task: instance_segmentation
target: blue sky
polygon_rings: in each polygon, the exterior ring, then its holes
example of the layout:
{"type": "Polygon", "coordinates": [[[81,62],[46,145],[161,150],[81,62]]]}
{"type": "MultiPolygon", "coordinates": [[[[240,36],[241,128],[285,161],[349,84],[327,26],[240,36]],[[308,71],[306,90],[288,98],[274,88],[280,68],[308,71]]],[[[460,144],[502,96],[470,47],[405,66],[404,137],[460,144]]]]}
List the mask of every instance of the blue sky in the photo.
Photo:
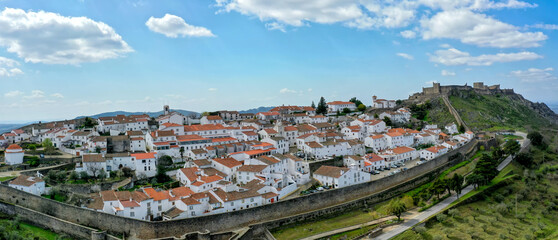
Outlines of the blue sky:
{"type": "Polygon", "coordinates": [[[11,122],[73,118],[80,115],[119,110],[134,111],[158,111],[164,103],[176,108],[197,111],[250,108],[286,104],[307,105],[323,96],[329,101],[346,100],[354,96],[370,104],[372,95],[393,99],[402,99],[435,81],[444,84],[471,84],[477,80],[514,89],[530,100],[558,103],[557,48],[558,19],[554,15],[558,5],[557,1],[479,0],[419,0],[415,1],[333,0],[242,0],[130,1],[69,0],[59,1],[24,1],[0,0],[0,122],[11,122]]]}

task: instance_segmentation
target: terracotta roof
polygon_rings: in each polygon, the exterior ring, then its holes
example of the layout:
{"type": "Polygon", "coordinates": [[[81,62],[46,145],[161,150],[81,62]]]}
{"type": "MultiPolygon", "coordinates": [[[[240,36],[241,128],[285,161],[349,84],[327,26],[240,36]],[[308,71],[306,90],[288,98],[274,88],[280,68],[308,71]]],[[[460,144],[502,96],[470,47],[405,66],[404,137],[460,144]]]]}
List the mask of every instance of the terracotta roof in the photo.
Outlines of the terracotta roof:
{"type": "Polygon", "coordinates": [[[136,202],[134,201],[122,201],[120,202],[124,208],[139,207],[141,206],[136,202]]]}
{"type": "Polygon", "coordinates": [[[231,153],[231,155],[245,153],[243,154],[251,155],[249,156],[265,153],[271,151],[269,150],[261,150],[257,149],[255,150],[243,151],[239,152],[231,153]]]}
{"type": "Polygon", "coordinates": [[[151,188],[146,188],[142,190],[150,197],[153,198],[154,201],[158,201],[166,199],[170,199],[171,196],[170,196],[168,191],[161,191],[157,192],[155,189],[151,188]]]}
{"type": "Polygon", "coordinates": [[[339,167],[322,165],[321,167],[317,169],[314,173],[314,175],[319,175],[326,176],[330,177],[337,178],[341,177],[343,173],[349,171],[349,168],[343,167],[339,167]]]}
{"type": "Polygon", "coordinates": [[[397,147],[391,150],[396,154],[401,154],[414,151],[416,150],[413,148],[408,147],[404,146],[400,146],[402,147],[397,147]]]}
{"type": "Polygon", "coordinates": [[[177,136],[177,140],[181,142],[193,141],[206,140],[210,140],[209,138],[205,138],[198,135],[193,134],[191,135],[181,135],[177,136]]]}
{"type": "Polygon", "coordinates": [[[386,133],[385,135],[392,137],[398,137],[404,135],[398,132],[392,132],[390,133],[386,133]]]}
{"type": "Polygon", "coordinates": [[[211,175],[213,176],[202,176],[200,177],[201,181],[206,182],[204,183],[208,183],[217,182],[223,180],[224,178],[220,176],[216,175],[211,175]]]}
{"type": "Polygon", "coordinates": [[[266,165],[243,165],[236,171],[241,172],[255,172],[257,173],[262,171],[267,167],[269,167],[266,165]]]}
{"type": "Polygon", "coordinates": [[[214,143],[222,142],[231,141],[237,141],[237,139],[232,137],[225,137],[221,138],[214,138],[210,140],[214,143]]]}
{"type": "Polygon", "coordinates": [[[207,165],[211,166],[211,162],[209,160],[205,159],[201,159],[199,160],[193,160],[193,163],[199,167],[204,166],[209,166],[207,165]]]}
{"type": "Polygon", "coordinates": [[[205,124],[203,125],[193,125],[187,126],[189,125],[184,126],[184,131],[188,132],[197,131],[203,131],[218,130],[225,129],[225,127],[220,124],[205,124]]]}
{"type": "Polygon", "coordinates": [[[259,112],[261,113],[257,113],[265,116],[274,116],[279,115],[279,112],[259,112]]]}
{"type": "Polygon", "coordinates": [[[222,120],[222,119],[221,117],[217,115],[213,115],[213,117],[211,114],[210,116],[206,116],[207,119],[210,120],[222,120]]]}
{"type": "Polygon", "coordinates": [[[191,181],[191,182],[196,180],[197,178],[196,172],[198,171],[198,168],[194,167],[190,168],[183,168],[179,170],[191,181]]]}
{"type": "Polygon", "coordinates": [[[82,161],[85,162],[104,162],[106,161],[104,157],[100,154],[92,154],[88,155],[82,155],[82,161]]]}
{"type": "Polygon", "coordinates": [[[307,145],[311,148],[322,148],[323,146],[317,142],[313,141],[314,142],[307,142],[306,145],[307,145]]]}
{"type": "Polygon", "coordinates": [[[194,193],[190,188],[183,186],[181,187],[174,188],[170,190],[173,195],[178,198],[180,198],[192,195],[194,193]]]}
{"type": "Polygon", "coordinates": [[[365,159],[370,162],[375,162],[384,160],[383,158],[375,154],[371,153],[365,155],[365,159]]]}
{"type": "Polygon", "coordinates": [[[262,197],[266,199],[269,199],[280,195],[272,192],[269,192],[267,193],[262,194],[262,197]]]}
{"type": "Polygon", "coordinates": [[[354,105],[354,103],[352,102],[338,101],[334,101],[332,102],[328,102],[327,105],[345,105],[350,104],[354,105]]]}
{"type": "Polygon", "coordinates": [[[116,195],[114,190],[109,190],[105,191],[101,191],[100,194],[103,201],[117,201],[118,199],[116,195]]]}
{"type": "Polygon", "coordinates": [[[257,158],[257,159],[265,164],[270,165],[272,165],[280,162],[280,160],[278,160],[272,157],[268,156],[261,156],[257,158]]]}
{"type": "Polygon", "coordinates": [[[151,132],[151,136],[155,138],[158,137],[166,137],[175,136],[174,131],[170,130],[156,130],[158,131],[151,132]]]}
{"type": "Polygon", "coordinates": [[[243,165],[240,162],[233,158],[214,158],[216,159],[212,159],[212,160],[225,166],[229,168],[237,167],[243,165]]]}
{"type": "Polygon", "coordinates": [[[11,150],[22,150],[22,149],[19,145],[15,144],[12,144],[6,149],[11,150]]]}
{"type": "Polygon", "coordinates": [[[292,126],[286,126],[285,128],[284,126],[284,131],[298,131],[296,127],[292,126]]]}
{"type": "Polygon", "coordinates": [[[36,183],[43,182],[43,181],[41,178],[23,175],[20,175],[15,179],[9,182],[9,184],[17,185],[22,186],[26,186],[28,187],[36,183]]]}
{"type": "Polygon", "coordinates": [[[187,205],[195,205],[202,204],[199,201],[192,198],[185,198],[181,200],[187,205]]]}
{"type": "Polygon", "coordinates": [[[150,152],[148,153],[137,153],[131,154],[131,156],[136,158],[136,160],[151,159],[155,159],[156,152],[150,152]]]}
{"type": "Polygon", "coordinates": [[[372,138],[373,139],[377,139],[384,138],[384,135],[382,134],[378,134],[380,135],[375,135],[371,136],[372,138]]]}

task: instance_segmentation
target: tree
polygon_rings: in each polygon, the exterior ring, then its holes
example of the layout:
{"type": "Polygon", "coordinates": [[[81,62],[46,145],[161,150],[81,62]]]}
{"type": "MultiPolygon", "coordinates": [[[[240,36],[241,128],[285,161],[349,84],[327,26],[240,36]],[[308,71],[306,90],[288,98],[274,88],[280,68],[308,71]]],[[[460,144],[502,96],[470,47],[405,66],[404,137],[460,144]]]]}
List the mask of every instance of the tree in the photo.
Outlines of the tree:
{"type": "Polygon", "coordinates": [[[402,213],[406,211],[407,208],[404,203],[403,203],[398,199],[394,199],[388,204],[387,208],[388,212],[394,215],[398,218],[398,221],[400,221],[400,217],[402,213]]]}
{"type": "Polygon", "coordinates": [[[160,166],[166,167],[172,165],[173,162],[171,157],[167,155],[165,155],[161,156],[158,160],[158,165],[162,165],[160,166]]]}
{"type": "Polygon", "coordinates": [[[180,151],[181,161],[182,161],[185,159],[183,158],[185,150],[184,147],[180,147],[179,153],[180,151]]]}
{"type": "Polygon", "coordinates": [[[159,183],[164,183],[170,181],[170,177],[166,174],[165,168],[161,165],[159,164],[157,167],[157,172],[155,176],[156,181],[159,183]]]}
{"type": "Polygon", "coordinates": [[[362,104],[363,104],[362,102],[355,97],[352,98],[348,101],[354,103],[355,103],[355,104],[357,107],[362,104]]]}
{"type": "Polygon", "coordinates": [[[347,114],[351,112],[352,111],[348,108],[344,108],[343,111],[343,113],[347,114]]]}
{"type": "Polygon", "coordinates": [[[94,127],[97,123],[90,118],[91,117],[86,117],[84,121],[83,126],[85,128],[90,128],[94,127]]]}
{"type": "Polygon", "coordinates": [[[315,109],[316,109],[316,106],[313,100],[311,106],[311,107],[315,109]]]}
{"type": "Polygon", "coordinates": [[[527,168],[530,168],[533,164],[533,158],[531,154],[522,152],[524,153],[520,153],[515,157],[515,161],[516,161],[523,166],[527,168]]]}
{"type": "Polygon", "coordinates": [[[359,106],[357,107],[359,111],[365,111],[366,110],[366,106],[363,104],[359,104],[361,105],[357,105],[359,106]]]}
{"type": "Polygon", "coordinates": [[[81,171],[79,175],[80,175],[80,179],[85,180],[87,180],[89,177],[88,173],[85,171],[81,171]]]}
{"type": "Polygon", "coordinates": [[[79,175],[76,171],[72,171],[69,175],[69,179],[71,180],[75,180],[79,179],[79,175]]]}
{"type": "Polygon", "coordinates": [[[480,158],[476,165],[474,170],[473,173],[476,174],[480,175],[482,178],[481,184],[486,184],[490,181],[498,174],[497,167],[497,162],[498,161],[488,154],[483,154],[480,158]]]}
{"type": "Polygon", "coordinates": [[[104,169],[100,169],[98,174],[97,177],[102,180],[104,180],[107,176],[107,174],[104,169]]]}
{"type": "Polygon", "coordinates": [[[124,174],[125,177],[132,177],[133,175],[133,170],[131,168],[127,167],[123,167],[121,170],[124,174]]]}
{"type": "Polygon", "coordinates": [[[461,175],[456,173],[456,174],[453,175],[451,179],[452,190],[456,192],[457,196],[458,199],[460,194],[461,194],[464,180],[464,177],[461,175]]]}
{"type": "Polygon", "coordinates": [[[466,129],[465,129],[464,125],[460,124],[462,125],[459,125],[459,129],[457,130],[461,133],[464,133],[466,129]]]}
{"type": "Polygon", "coordinates": [[[28,149],[33,151],[36,150],[36,145],[34,144],[30,144],[28,147],[28,149]]]}
{"type": "Polygon", "coordinates": [[[316,114],[323,114],[323,115],[327,114],[327,104],[324,97],[321,97],[316,110],[316,114]]]}
{"type": "Polygon", "coordinates": [[[44,148],[44,152],[48,154],[51,153],[52,153],[56,150],[55,149],[52,142],[49,138],[48,138],[44,139],[44,140],[42,144],[44,148]]]}
{"type": "Polygon", "coordinates": [[[433,183],[429,190],[431,194],[436,195],[438,199],[440,199],[440,195],[444,193],[446,189],[446,186],[445,181],[444,181],[440,179],[436,179],[433,183]]]}
{"type": "Polygon", "coordinates": [[[504,150],[505,152],[513,157],[514,157],[516,153],[520,151],[521,147],[519,143],[515,140],[510,140],[506,142],[504,146],[504,150]]]}
{"type": "Polygon", "coordinates": [[[379,119],[379,116],[376,112],[374,115],[374,119],[379,119]]]}
{"type": "Polygon", "coordinates": [[[385,116],[383,120],[387,126],[391,126],[392,124],[392,122],[390,118],[386,116],[385,116]]]}
{"type": "Polygon", "coordinates": [[[480,186],[483,180],[483,177],[481,175],[477,174],[472,174],[468,176],[467,177],[466,179],[468,184],[472,184],[476,190],[479,186],[480,186]]]}
{"type": "Polygon", "coordinates": [[[101,153],[101,147],[100,146],[96,146],[95,151],[97,153],[101,153]]]}
{"type": "Polygon", "coordinates": [[[544,138],[541,134],[540,132],[530,132],[527,136],[527,137],[531,142],[533,145],[538,146],[542,146],[544,142],[544,138]]]}

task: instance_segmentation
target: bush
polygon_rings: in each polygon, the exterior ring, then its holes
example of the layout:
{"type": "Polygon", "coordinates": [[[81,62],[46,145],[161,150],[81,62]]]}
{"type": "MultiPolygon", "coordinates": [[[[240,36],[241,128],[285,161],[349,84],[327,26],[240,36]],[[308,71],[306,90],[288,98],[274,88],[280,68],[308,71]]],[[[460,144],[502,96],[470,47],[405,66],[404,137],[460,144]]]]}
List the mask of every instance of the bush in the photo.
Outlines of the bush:
{"type": "Polygon", "coordinates": [[[423,226],[418,226],[414,228],[415,232],[416,232],[420,234],[424,234],[425,233],[427,229],[423,226]]]}
{"type": "Polygon", "coordinates": [[[447,215],[446,215],[442,213],[440,215],[439,213],[436,217],[436,218],[439,222],[443,222],[447,220],[447,215]]]}
{"type": "Polygon", "coordinates": [[[460,216],[458,215],[460,214],[459,210],[454,208],[455,209],[450,209],[448,212],[448,214],[452,217],[460,216]]]}

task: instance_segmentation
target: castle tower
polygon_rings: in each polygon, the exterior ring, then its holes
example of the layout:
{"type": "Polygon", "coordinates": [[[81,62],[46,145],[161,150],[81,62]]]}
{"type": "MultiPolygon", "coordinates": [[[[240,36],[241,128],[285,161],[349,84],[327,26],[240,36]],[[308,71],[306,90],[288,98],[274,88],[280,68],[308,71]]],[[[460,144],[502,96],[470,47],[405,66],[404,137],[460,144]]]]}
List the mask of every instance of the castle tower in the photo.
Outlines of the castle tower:
{"type": "Polygon", "coordinates": [[[164,109],[164,115],[168,115],[170,111],[169,110],[169,105],[164,105],[163,111],[164,109]]]}
{"type": "Polygon", "coordinates": [[[433,89],[435,93],[441,93],[440,83],[438,83],[434,82],[433,85],[433,89]]]}

